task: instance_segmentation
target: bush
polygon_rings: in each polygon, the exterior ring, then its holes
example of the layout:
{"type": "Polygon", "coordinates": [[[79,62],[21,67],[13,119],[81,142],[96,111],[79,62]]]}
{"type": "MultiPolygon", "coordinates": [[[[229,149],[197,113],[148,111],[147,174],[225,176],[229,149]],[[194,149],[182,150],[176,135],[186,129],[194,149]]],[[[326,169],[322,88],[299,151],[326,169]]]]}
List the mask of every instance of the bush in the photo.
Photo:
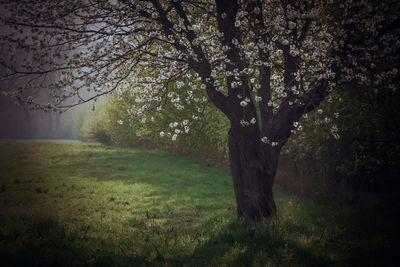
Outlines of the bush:
{"type": "Polygon", "coordinates": [[[162,113],[155,110],[146,114],[148,119],[144,123],[143,118],[131,116],[127,111],[134,105],[135,98],[126,93],[119,95],[114,95],[109,97],[106,104],[103,119],[105,127],[105,131],[109,136],[112,142],[119,145],[138,146],[142,146],[156,148],[167,151],[171,151],[202,158],[215,163],[226,163],[228,153],[227,142],[227,134],[229,127],[229,122],[225,115],[215,108],[211,106],[205,106],[203,112],[203,116],[192,124],[189,132],[181,135],[174,141],[168,136],[160,137],[160,132],[170,128],[171,117],[184,119],[192,114],[190,110],[178,111],[172,106],[166,106],[162,113]]]}
{"type": "MultiPolygon", "coordinates": [[[[281,170],[285,168],[293,168],[296,178],[303,181],[309,179],[308,183],[321,185],[325,186],[326,191],[334,189],[341,191],[349,189],[360,191],[381,192],[396,189],[397,179],[400,173],[398,162],[400,162],[400,139],[397,133],[400,132],[400,114],[395,111],[400,100],[399,93],[382,89],[379,93],[373,91],[352,87],[332,95],[338,101],[326,101],[320,106],[321,111],[317,110],[308,115],[309,119],[302,119],[303,130],[295,133],[285,146],[282,153],[281,170]],[[338,132],[332,130],[332,125],[337,125],[338,132]],[[335,135],[341,136],[336,140],[335,135]]],[[[313,191],[320,191],[323,189],[313,187],[313,191]]]]}
{"type": "Polygon", "coordinates": [[[104,104],[99,102],[98,108],[91,111],[86,112],[86,116],[82,124],[80,131],[80,137],[85,141],[94,141],[99,142],[105,144],[111,144],[112,142],[110,136],[107,132],[105,123],[104,119],[105,117],[103,108],[104,104]]]}

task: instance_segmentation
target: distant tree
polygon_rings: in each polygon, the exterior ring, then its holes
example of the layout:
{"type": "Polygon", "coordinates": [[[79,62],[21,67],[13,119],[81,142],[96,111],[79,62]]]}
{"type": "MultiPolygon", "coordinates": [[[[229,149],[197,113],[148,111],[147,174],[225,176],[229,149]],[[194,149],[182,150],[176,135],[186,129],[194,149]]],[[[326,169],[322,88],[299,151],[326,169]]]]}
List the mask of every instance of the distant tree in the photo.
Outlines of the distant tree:
{"type": "Polygon", "coordinates": [[[9,69],[2,77],[6,79],[16,79],[30,74],[32,82],[9,94],[34,107],[56,110],[71,107],[109,93],[127,90],[136,98],[135,103],[128,112],[135,116],[145,117],[148,110],[157,109],[161,111],[164,103],[170,100],[179,111],[189,106],[200,107],[199,114],[188,113],[188,120],[171,122],[171,127],[160,134],[175,139],[187,130],[201,112],[201,105],[208,100],[224,113],[230,120],[229,140],[230,162],[239,218],[261,220],[277,213],[272,191],[279,155],[282,147],[291,135],[302,115],[311,111],[333,90],[339,85],[356,81],[372,87],[397,89],[397,84],[391,81],[399,78],[396,63],[399,59],[399,7],[397,1],[337,1],[315,0],[292,1],[282,0],[200,0],[146,1],[124,0],[116,1],[96,0],[26,1],[2,1],[0,6],[4,11],[2,23],[9,34],[2,35],[0,45],[3,55],[10,44],[22,49],[30,49],[34,60],[43,64],[33,65],[26,61],[12,63],[5,59],[0,63],[9,69]],[[60,73],[59,79],[47,85],[48,92],[57,100],[53,103],[37,103],[33,96],[22,98],[22,91],[55,70],[60,73]],[[82,98],[82,90],[93,92],[92,97],[82,98]],[[207,98],[197,98],[198,92],[206,93],[207,98]],[[169,89],[171,84],[176,84],[173,92],[169,89]]]}

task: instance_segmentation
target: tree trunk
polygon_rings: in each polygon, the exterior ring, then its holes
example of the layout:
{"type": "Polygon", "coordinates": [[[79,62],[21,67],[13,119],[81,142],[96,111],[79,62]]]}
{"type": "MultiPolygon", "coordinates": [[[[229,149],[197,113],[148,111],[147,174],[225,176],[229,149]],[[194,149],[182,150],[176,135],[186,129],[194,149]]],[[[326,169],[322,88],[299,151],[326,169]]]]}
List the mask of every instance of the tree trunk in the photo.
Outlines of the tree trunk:
{"type": "Polygon", "coordinates": [[[259,141],[259,137],[255,136],[246,136],[246,134],[241,134],[239,130],[234,131],[232,127],[229,132],[229,147],[230,165],[236,198],[238,217],[242,219],[250,219],[254,221],[259,221],[273,216],[276,212],[276,206],[273,197],[273,184],[276,172],[277,164],[280,148],[276,147],[272,147],[259,141]]]}
{"type": "Polygon", "coordinates": [[[53,135],[53,120],[52,111],[48,111],[48,137],[52,137],[53,135]]]}
{"type": "Polygon", "coordinates": [[[55,114],[56,123],[55,130],[57,134],[59,130],[60,130],[61,120],[61,114],[57,112],[55,114]]]}

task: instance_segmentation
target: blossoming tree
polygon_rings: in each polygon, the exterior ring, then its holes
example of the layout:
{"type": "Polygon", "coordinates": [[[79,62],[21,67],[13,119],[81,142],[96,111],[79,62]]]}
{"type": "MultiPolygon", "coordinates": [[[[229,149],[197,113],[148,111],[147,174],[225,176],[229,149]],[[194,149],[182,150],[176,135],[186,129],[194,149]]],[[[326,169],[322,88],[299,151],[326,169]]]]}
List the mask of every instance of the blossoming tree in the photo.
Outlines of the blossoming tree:
{"type": "Polygon", "coordinates": [[[109,93],[128,91],[135,97],[135,105],[126,111],[146,122],[146,111],[155,109],[161,112],[165,103],[170,102],[179,110],[191,109],[186,120],[174,121],[159,135],[174,139],[190,130],[191,123],[200,117],[205,101],[211,102],[229,118],[229,157],[239,217],[260,220],[277,213],[272,190],[280,152],[282,147],[296,128],[301,117],[318,106],[331,91],[344,84],[356,81],[370,87],[397,89],[398,71],[394,62],[398,61],[400,44],[396,1],[338,1],[306,0],[300,1],[278,0],[150,0],[146,1],[126,0],[88,0],[26,1],[1,1],[1,7],[4,11],[1,20],[3,32],[0,42],[3,57],[0,62],[5,70],[1,79],[19,79],[25,76],[30,78],[28,82],[13,90],[7,90],[7,94],[35,108],[60,111],[109,93]],[[23,93],[30,87],[48,91],[55,100],[52,104],[36,102],[35,93],[28,96],[23,93]],[[9,52],[11,47],[29,51],[31,58],[16,62],[9,52]],[[45,83],[46,76],[57,71],[57,80],[45,83]],[[89,91],[90,97],[83,98],[82,90],[89,91]]]}

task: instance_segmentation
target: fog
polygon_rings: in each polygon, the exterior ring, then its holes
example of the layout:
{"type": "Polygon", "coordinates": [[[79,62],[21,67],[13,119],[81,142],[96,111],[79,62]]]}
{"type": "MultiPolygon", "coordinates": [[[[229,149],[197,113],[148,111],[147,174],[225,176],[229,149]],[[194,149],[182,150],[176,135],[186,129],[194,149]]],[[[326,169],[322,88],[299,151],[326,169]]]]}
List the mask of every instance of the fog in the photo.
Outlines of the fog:
{"type": "Polygon", "coordinates": [[[0,94],[0,138],[15,139],[45,138],[68,139],[79,139],[81,128],[87,113],[89,112],[90,108],[88,104],[84,104],[71,109],[62,114],[54,112],[46,112],[39,110],[29,110],[28,106],[21,104],[17,104],[13,98],[0,94]]]}
{"type": "MultiPolygon", "coordinates": [[[[38,68],[42,67],[51,69],[51,66],[47,66],[43,58],[39,61],[35,59],[32,51],[27,47],[17,45],[15,42],[9,42],[6,36],[12,33],[15,37],[26,38],[29,45],[32,33],[28,29],[20,31],[14,29],[2,23],[0,25],[0,78],[0,120],[0,138],[15,139],[40,139],[44,138],[61,139],[79,139],[81,136],[81,129],[85,119],[92,109],[93,103],[85,103],[69,109],[61,109],[63,113],[52,111],[37,110],[31,105],[24,104],[17,100],[16,96],[26,101],[31,96],[34,103],[45,104],[49,103],[56,106],[56,101],[52,94],[60,95],[63,91],[71,89],[65,88],[60,88],[56,91],[50,92],[47,86],[60,78],[60,74],[56,71],[49,73],[37,75],[33,74],[13,75],[8,76],[8,70],[12,70],[19,69],[24,70],[23,64],[28,64],[34,68],[38,68]]],[[[3,19],[10,15],[8,11],[0,6],[0,15],[3,19]]],[[[79,96],[86,98],[94,96],[83,89],[79,96]]],[[[47,42],[50,40],[47,36],[36,36],[47,42]]],[[[57,104],[66,105],[72,104],[73,100],[69,101],[63,102],[57,104]]]]}

